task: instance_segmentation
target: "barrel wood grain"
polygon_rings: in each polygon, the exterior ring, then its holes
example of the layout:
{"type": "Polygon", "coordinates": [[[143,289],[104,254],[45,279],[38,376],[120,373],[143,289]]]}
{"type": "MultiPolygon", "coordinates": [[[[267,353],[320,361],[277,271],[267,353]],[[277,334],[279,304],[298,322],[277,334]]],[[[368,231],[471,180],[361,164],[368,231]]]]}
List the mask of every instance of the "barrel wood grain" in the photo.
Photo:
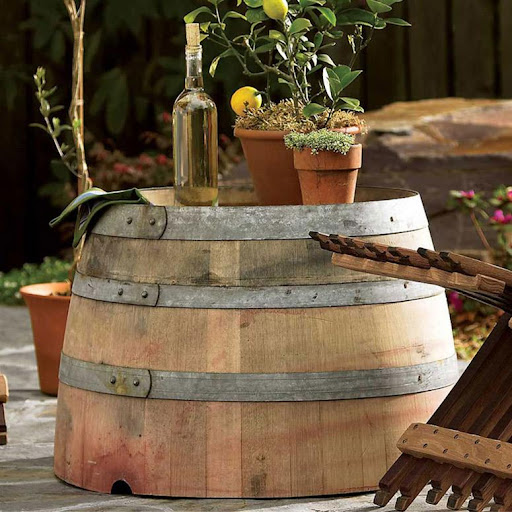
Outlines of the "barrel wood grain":
{"type": "MultiPolygon", "coordinates": [[[[230,286],[265,286],[325,284],[381,280],[378,276],[351,271],[331,265],[329,254],[322,250],[314,240],[224,241],[208,241],[120,239],[114,237],[91,234],[88,239],[88,250],[84,252],[78,268],[80,273],[94,277],[148,283],[187,285],[230,286]],[[141,254],[151,255],[150,259],[137,257],[141,254]],[[102,254],[108,254],[110,258],[101,258],[102,254]]],[[[399,234],[364,237],[366,241],[403,246],[413,249],[421,246],[431,248],[432,244],[428,228],[399,234]]]]}
{"type": "Polygon", "coordinates": [[[80,390],[61,384],[59,398],[75,421],[67,425],[66,435],[80,441],[74,448],[84,454],[83,460],[68,459],[69,464],[55,466],[56,475],[72,484],[101,492],[110,492],[113,484],[125,479],[135,494],[172,496],[223,497],[229,496],[284,497],[339,493],[343,481],[343,492],[355,492],[375,489],[380,475],[398,456],[396,442],[412,417],[425,421],[432,412],[432,404],[440,402],[447,393],[446,389],[413,395],[375,399],[322,402],[261,404],[257,403],[225,404],[216,409],[206,402],[164,401],[117,397],[80,390]],[[228,430],[208,428],[212,424],[227,424],[228,430]],[[88,415],[80,416],[83,402],[88,404],[88,415]],[[229,453],[220,452],[219,446],[228,446],[229,453]],[[230,433],[236,432],[238,437],[232,438],[230,433]]]}
{"type": "Polygon", "coordinates": [[[230,373],[234,370],[246,373],[273,373],[351,370],[400,367],[447,359],[454,354],[453,345],[446,342],[452,333],[449,318],[438,315],[445,305],[445,297],[441,295],[425,299],[397,304],[339,308],[322,308],[307,310],[204,310],[151,308],[105,303],[73,296],[68,323],[64,352],[70,357],[117,366],[141,368],[141,361],[147,360],[147,368],[157,370],[230,373]],[[232,351],[218,343],[211,331],[211,325],[217,325],[220,341],[234,343],[240,338],[238,348],[232,351]],[[106,346],[118,347],[121,339],[123,350],[107,351],[106,346]],[[87,344],[94,344],[95,348],[91,354],[87,344]],[[84,343],[83,332],[89,333],[84,343]],[[217,321],[213,322],[212,315],[217,315],[217,321]],[[148,339],[147,346],[140,339],[148,339]],[[423,325],[430,325],[427,332],[423,325]]]}

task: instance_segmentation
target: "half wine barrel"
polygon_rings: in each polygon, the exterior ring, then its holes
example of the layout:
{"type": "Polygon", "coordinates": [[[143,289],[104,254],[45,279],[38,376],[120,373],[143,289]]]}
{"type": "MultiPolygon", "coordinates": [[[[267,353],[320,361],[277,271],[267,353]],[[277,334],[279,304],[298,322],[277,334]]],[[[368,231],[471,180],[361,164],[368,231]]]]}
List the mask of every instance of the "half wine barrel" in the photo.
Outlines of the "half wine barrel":
{"type": "MultiPolygon", "coordinates": [[[[61,364],[55,451],[55,472],[61,479],[76,486],[106,493],[129,486],[133,494],[198,497],[288,497],[337,494],[376,489],[379,478],[397,457],[396,441],[411,422],[428,420],[456,380],[458,374],[445,292],[437,287],[353,272],[331,265],[329,254],[308,237],[309,230],[347,235],[409,248],[433,247],[420,195],[410,191],[383,189],[360,189],[355,204],[315,206],[188,208],[130,205],[113,206],[99,219],[88,236],[74,285],[61,364]]],[[[159,204],[170,201],[168,192],[147,192],[159,204]]]]}

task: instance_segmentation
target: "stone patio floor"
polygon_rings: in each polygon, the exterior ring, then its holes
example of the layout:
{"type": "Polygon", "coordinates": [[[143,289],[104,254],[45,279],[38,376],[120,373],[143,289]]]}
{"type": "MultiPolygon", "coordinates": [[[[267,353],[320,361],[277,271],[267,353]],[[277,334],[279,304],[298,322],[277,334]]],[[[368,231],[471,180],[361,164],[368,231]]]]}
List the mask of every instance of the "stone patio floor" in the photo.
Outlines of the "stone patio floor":
{"type": "MultiPolygon", "coordinates": [[[[110,511],[131,512],[157,511],[182,512],[235,512],[239,511],[268,512],[362,512],[380,510],[372,504],[373,496],[369,494],[299,499],[263,500],[175,499],[147,498],[103,495],[82,490],[63,483],[53,476],[53,440],[57,399],[41,394],[38,389],[36,362],[33,349],[28,311],[22,307],[0,307],[0,371],[8,376],[12,396],[6,408],[9,444],[0,448],[0,512],[12,512],[35,511],[43,512],[87,511],[106,512],[110,511]]],[[[448,512],[445,503],[435,508],[425,504],[424,495],[409,510],[413,512],[427,511],[448,512]]]]}

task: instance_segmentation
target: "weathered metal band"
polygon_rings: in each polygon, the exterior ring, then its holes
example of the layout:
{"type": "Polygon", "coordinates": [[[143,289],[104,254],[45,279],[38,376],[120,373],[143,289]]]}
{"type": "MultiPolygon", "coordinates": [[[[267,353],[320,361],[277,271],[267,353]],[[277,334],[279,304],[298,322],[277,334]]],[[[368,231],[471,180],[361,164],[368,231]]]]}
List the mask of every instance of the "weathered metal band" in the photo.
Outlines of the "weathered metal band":
{"type": "Polygon", "coordinates": [[[188,207],[184,208],[140,205],[116,205],[105,212],[91,231],[96,234],[126,238],[180,240],[271,240],[308,239],[310,230],[327,233],[341,233],[347,236],[373,236],[406,232],[427,228],[428,222],[420,196],[403,190],[403,198],[345,204],[314,206],[234,207],[207,208],[201,207],[188,207]]]}
{"type": "Polygon", "coordinates": [[[442,288],[426,284],[399,280],[391,280],[333,284],[262,287],[253,288],[247,287],[226,287],[167,285],[136,283],[91,277],[77,273],[73,285],[73,294],[84,298],[106,302],[142,306],[199,309],[287,309],[336,307],[381,304],[403,302],[431,297],[444,293],[442,288]]]}
{"type": "Polygon", "coordinates": [[[414,394],[439,389],[453,385],[458,377],[457,361],[455,356],[440,361],[405,367],[333,372],[303,373],[252,374],[175,372],[128,368],[86,362],[62,354],[59,379],[62,383],[77,388],[100,393],[140,398],[196,401],[245,402],[292,402],[359,399],[414,394]]]}

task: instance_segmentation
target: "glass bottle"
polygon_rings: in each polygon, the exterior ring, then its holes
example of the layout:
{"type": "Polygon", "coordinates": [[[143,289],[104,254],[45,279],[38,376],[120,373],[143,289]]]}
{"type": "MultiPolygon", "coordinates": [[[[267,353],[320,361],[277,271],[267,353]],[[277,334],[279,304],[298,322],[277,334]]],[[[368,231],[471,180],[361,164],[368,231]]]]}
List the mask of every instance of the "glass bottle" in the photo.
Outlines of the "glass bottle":
{"type": "Polygon", "coordinates": [[[200,42],[199,23],[186,24],[187,41],[186,52],[186,61],[187,73],[184,90],[176,100],[173,110],[173,143],[175,183],[175,205],[180,206],[218,206],[218,142],[217,109],[215,103],[205,91],[202,73],[202,48],[200,42]]]}

